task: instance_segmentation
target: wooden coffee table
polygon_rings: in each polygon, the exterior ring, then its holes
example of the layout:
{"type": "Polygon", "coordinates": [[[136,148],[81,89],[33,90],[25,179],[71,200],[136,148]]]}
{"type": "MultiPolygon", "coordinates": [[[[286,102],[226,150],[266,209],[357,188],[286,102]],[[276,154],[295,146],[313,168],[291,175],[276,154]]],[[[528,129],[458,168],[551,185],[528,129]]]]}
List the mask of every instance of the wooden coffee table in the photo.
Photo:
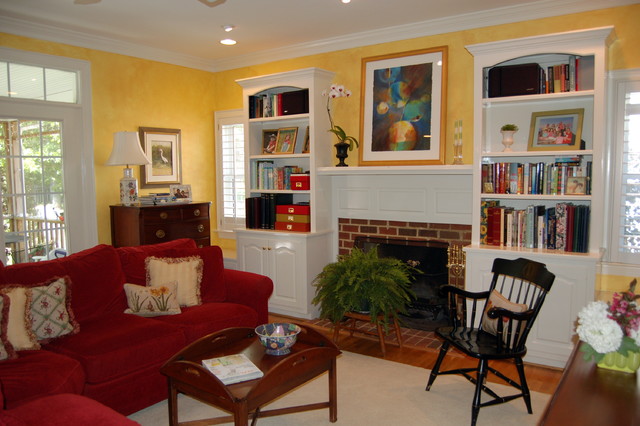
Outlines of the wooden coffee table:
{"type": "Polygon", "coordinates": [[[337,392],[336,357],[341,353],[333,342],[312,328],[300,325],[301,330],[290,354],[279,356],[267,355],[252,328],[230,328],[201,338],[179,352],[162,366],[161,371],[168,378],[169,396],[169,413],[170,425],[220,424],[229,422],[233,419],[235,426],[247,426],[250,414],[255,425],[257,418],[325,408],[329,408],[329,422],[337,422],[337,392]],[[203,359],[243,353],[265,373],[262,378],[229,385],[225,385],[200,364],[203,359]],[[307,382],[325,372],[328,371],[329,393],[327,402],[317,402],[299,406],[268,410],[264,411],[262,407],[294,388],[307,382]],[[188,395],[213,406],[229,412],[233,415],[191,422],[178,423],[177,393],[188,395]]]}

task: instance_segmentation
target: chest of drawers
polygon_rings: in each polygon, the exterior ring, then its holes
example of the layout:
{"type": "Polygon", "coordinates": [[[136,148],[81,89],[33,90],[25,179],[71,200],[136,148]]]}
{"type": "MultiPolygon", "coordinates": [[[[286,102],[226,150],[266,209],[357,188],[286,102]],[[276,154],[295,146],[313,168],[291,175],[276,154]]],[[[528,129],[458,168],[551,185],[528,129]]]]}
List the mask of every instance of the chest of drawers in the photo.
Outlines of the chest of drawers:
{"type": "Polygon", "coordinates": [[[130,206],[114,205],[110,206],[111,216],[111,227],[112,243],[114,247],[127,246],[133,246],[158,243],[183,238],[193,238],[199,247],[210,245],[210,202],[193,202],[189,203],[161,204],[156,206],[130,206]]]}

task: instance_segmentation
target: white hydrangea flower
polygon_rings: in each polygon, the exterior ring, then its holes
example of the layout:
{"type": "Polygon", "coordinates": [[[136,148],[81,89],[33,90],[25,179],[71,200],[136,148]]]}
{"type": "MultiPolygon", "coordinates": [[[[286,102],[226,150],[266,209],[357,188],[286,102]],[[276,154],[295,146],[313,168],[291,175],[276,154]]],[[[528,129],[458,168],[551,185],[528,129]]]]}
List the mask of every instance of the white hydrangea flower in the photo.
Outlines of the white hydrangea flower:
{"type": "Polygon", "coordinates": [[[608,306],[605,302],[599,301],[591,303],[582,309],[578,315],[578,326],[576,330],[581,340],[591,345],[596,352],[601,353],[606,353],[618,350],[622,342],[623,332],[621,328],[615,320],[608,318],[608,306]]]}
{"type": "Polygon", "coordinates": [[[634,339],[635,344],[640,347],[640,329],[636,330],[632,330],[631,333],[630,337],[634,339]]]}

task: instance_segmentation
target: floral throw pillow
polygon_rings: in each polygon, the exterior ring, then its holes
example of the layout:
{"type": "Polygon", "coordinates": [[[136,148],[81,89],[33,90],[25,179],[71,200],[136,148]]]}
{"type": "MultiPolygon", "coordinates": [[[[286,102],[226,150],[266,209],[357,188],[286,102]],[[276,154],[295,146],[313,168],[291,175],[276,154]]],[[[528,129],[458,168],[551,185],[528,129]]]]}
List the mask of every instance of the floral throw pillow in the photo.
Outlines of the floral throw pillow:
{"type": "MultiPolygon", "coordinates": [[[[500,318],[492,319],[488,317],[487,312],[494,307],[503,308],[513,312],[517,312],[519,313],[527,311],[529,309],[527,305],[512,302],[496,290],[492,290],[482,318],[482,329],[490,334],[497,335],[498,331],[498,325],[497,323],[500,318]]],[[[515,331],[525,323],[521,324],[520,325],[518,320],[513,322],[511,343],[513,343],[515,331]]],[[[506,344],[507,334],[508,319],[504,318],[503,331],[504,333],[503,338],[506,344]]]]}
{"type": "Polygon", "coordinates": [[[160,258],[151,256],[146,259],[146,270],[147,276],[146,283],[148,287],[160,287],[172,282],[177,282],[177,299],[180,306],[193,306],[201,304],[201,296],[200,289],[203,273],[203,259],[199,256],[194,256],[179,258],[160,258]]]}
{"type": "Polygon", "coordinates": [[[146,287],[128,283],[124,284],[124,288],[127,298],[128,308],[125,313],[148,317],[163,315],[169,315],[180,314],[181,310],[177,300],[177,282],[173,282],[162,286],[156,287],[146,287]]]}
{"type": "Polygon", "coordinates": [[[33,287],[27,290],[30,294],[30,305],[31,327],[38,340],[45,342],[55,338],[70,334],[76,334],[79,330],[79,324],[75,321],[73,313],[71,309],[71,297],[68,277],[54,279],[54,281],[46,285],[33,287]]]}
{"type": "Polygon", "coordinates": [[[7,331],[9,315],[10,300],[9,297],[3,294],[0,294],[0,360],[11,359],[15,358],[16,354],[11,344],[8,339],[7,335],[7,331]]]}

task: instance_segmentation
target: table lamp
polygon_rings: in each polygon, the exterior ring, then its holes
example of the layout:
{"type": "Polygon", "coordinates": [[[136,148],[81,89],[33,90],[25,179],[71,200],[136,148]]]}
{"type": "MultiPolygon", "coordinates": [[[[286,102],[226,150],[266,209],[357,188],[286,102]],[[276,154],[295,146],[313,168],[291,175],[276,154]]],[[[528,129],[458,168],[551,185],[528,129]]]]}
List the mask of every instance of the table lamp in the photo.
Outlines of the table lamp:
{"type": "Polygon", "coordinates": [[[143,151],[139,139],[137,132],[125,132],[124,131],[114,133],[114,142],[112,152],[106,164],[112,166],[121,165],[125,165],[124,171],[124,175],[120,180],[120,200],[122,205],[128,206],[134,204],[138,199],[138,184],[137,180],[133,175],[133,171],[130,165],[146,165],[151,163],[143,151]]]}

